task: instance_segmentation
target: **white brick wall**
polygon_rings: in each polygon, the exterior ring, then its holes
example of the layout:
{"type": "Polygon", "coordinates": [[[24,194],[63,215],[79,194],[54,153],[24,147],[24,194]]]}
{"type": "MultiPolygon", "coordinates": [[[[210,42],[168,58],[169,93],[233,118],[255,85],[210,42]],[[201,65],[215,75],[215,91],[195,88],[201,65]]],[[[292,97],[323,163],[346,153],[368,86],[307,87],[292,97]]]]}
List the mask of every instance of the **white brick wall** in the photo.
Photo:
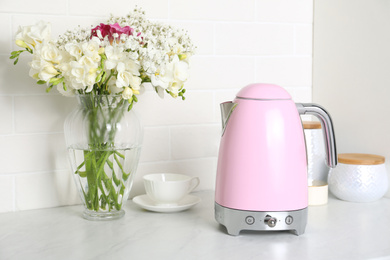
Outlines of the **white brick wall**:
{"type": "Polygon", "coordinates": [[[14,211],[74,204],[79,201],[68,167],[62,127],[64,119],[76,104],[74,99],[62,97],[55,91],[46,95],[44,87],[37,85],[28,75],[28,57],[22,57],[16,67],[8,57],[11,51],[17,49],[13,43],[13,38],[18,26],[32,24],[39,20],[51,21],[53,28],[53,34],[57,35],[78,25],[87,26],[105,20],[109,14],[124,15],[136,5],[143,7],[149,18],[156,19],[187,29],[198,47],[197,55],[192,58],[191,77],[187,84],[186,101],[174,100],[168,97],[162,100],[152,91],[146,91],[135,108],[145,126],[144,143],[139,167],[131,196],[144,193],[142,178],[144,174],[155,172],[176,172],[200,177],[201,183],[198,189],[213,189],[214,185],[220,130],[219,102],[230,100],[241,87],[254,82],[268,82],[282,85],[290,92],[296,101],[311,102],[312,66],[312,30],[313,0],[195,0],[117,0],[114,5],[108,6],[106,0],[65,0],[61,1],[37,0],[33,5],[28,1],[1,0],[0,9],[0,95],[0,212],[14,211]]]}

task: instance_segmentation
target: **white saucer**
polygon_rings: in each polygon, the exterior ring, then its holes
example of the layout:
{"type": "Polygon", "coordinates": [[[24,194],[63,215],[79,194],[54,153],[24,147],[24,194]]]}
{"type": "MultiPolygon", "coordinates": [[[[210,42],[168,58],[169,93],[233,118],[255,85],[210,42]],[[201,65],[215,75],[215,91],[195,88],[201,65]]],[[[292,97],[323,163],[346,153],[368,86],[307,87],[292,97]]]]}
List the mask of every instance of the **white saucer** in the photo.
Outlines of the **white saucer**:
{"type": "Polygon", "coordinates": [[[143,195],[137,196],[133,198],[133,202],[145,209],[151,211],[168,213],[166,212],[177,212],[186,210],[200,202],[201,200],[200,198],[192,195],[187,195],[186,197],[179,201],[177,205],[161,205],[157,204],[153,201],[145,194],[143,195]]]}

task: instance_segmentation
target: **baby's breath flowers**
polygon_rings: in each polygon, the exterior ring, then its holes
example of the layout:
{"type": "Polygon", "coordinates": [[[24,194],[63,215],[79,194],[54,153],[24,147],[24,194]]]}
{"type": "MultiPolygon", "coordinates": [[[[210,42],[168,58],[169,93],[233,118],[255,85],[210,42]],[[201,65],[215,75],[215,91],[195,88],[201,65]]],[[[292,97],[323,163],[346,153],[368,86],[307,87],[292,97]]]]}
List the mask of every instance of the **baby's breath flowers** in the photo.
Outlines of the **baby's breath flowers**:
{"type": "Polygon", "coordinates": [[[37,84],[46,84],[49,92],[55,85],[61,94],[73,97],[76,93],[83,94],[120,94],[122,98],[129,101],[129,108],[138,100],[136,96],[143,93],[144,83],[149,82],[161,97],[166,92],[175,98],[179,96],[184,99],[184,84],[187,80],[189,75],[189,59],[194,53],[195,48],[187,32],[164,24],[147,20],[143,11],[136,7],[133,12],[123,17],[111,16],[106,22],[90,28],[84,28],[78,27],[71,31],[67,31],[56,39],[51,38],[51,23],[40,22],[31,26],[20,27],[16,36],[15,43],[23,49],[11,53],[11,59],[15,59],[15,65],[21,53],[28,52],[33,55],[30,65],[30,76],[37,80],[37,84]]]}

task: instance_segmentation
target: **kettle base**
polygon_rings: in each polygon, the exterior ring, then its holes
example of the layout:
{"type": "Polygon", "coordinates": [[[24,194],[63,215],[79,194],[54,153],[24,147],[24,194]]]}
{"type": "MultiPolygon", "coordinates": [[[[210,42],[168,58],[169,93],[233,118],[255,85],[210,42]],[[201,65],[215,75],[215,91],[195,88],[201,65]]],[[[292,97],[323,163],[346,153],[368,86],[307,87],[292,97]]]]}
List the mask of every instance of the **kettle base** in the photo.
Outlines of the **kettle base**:
{"type": "Polygon", "coordinates": [[[307,207],[303,209],[291,211],[253,211],[241,210],[224,207],[215,202],[215,218],[217,222],[225,226],[229,235],[238,236],[241,230],[266,231],[272,231],[291,230],[297,235],[302,235],[305,231],[307,220],[308,211],[307,207]]]}

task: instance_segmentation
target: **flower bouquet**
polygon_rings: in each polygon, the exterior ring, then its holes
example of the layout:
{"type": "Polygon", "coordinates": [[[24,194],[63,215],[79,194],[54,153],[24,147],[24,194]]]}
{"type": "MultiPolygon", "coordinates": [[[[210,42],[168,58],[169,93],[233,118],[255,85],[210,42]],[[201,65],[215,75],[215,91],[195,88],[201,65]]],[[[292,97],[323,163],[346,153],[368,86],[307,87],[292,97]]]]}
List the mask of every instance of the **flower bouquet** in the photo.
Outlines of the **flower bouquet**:
{"type": "Polygon", "coordinates": [[[137,167],[142,137],[142,130],[132,109],[147,85],[151,86],[161,98],[166,93],[174,98],[181,97],[184,101],[184,83],[188,79],[189,61],[195,49],[187,33],[171,26],[147,20],[144,12],[136,7],[134,11],[123,17],[112,16],[105,22],[89,28],[77,28],[67,32],[55,39],[51,39],[51,24],[42,21],[32,26],[20,27],[16,35],[15,43],[23,49],[11,52],[11,57],[16,65],[21,53],[26,52],[32,55],[29,74],[38,84],[45,85],[48,93],[54,86],[63,96],[77,96],[80,105],[65,121],[65,136],[75,180],[86,208],[83,216],[89,219],[105,219],[123,216],[122,204],[128,197],[132,182],[132,177],[137,167]]]}

